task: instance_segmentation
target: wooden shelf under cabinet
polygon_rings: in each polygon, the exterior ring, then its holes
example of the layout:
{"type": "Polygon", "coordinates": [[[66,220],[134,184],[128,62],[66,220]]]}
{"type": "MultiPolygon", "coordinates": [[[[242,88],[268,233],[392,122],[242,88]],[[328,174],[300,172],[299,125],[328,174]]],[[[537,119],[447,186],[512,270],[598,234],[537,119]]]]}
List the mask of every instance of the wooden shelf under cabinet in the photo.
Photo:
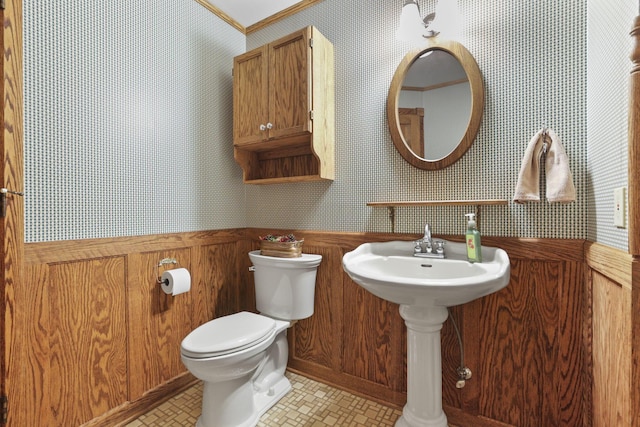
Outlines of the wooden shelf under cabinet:
{"type": "Polygon", "coordinates": [[[334,69],[333,46],[316,28],[309,26],[266,45],[238,56],[234,60],[233,84],[234,158],[243,170],[243,182],[254,184],[325,180],[333,180],[335,173],[335,155],[334,144],[335,134],[334,69]]]}
{"type": "Polygon", "coordinates": [[[279,140],[271,144],[267,143],[265,147],[260,144],[247,145],[241,148],[235,147],[234,151],[235,159],[242,166],[244,173],[244,182],[251,184],[268,184],[288,182],[313,181],[322,179],[320,171],[320,163],[312,151],[308,141],[303,141],[296,143],[281,144],[279,140]]]}

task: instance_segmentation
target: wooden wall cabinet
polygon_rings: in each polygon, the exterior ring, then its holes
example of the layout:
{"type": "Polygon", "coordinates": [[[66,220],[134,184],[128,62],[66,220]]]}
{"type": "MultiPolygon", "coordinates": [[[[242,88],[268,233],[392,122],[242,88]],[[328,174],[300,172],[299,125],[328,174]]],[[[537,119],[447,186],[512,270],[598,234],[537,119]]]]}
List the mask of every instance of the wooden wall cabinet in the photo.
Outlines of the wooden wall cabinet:
{"type": "Polygon", "coordinates": [[[233,81],[233,116],[234,158],[243,170],[244,183],[260,184],[303,181],[333,180],[335,174],[334,157],[335,121],[333,45],[314,27],[310,26],[234,58],[233,81]]]}

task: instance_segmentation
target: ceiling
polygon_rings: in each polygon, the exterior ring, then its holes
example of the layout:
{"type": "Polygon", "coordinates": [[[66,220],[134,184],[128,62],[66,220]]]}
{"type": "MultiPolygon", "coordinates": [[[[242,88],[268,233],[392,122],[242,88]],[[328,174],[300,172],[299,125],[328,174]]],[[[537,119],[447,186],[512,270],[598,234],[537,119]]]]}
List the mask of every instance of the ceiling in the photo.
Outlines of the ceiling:
{"type": "Polygon", "coordinates": [[[242,26],[246,28],[297,3],[302,3],[302,0],[205,0],[210,4],[223,12],[242,26]]]}

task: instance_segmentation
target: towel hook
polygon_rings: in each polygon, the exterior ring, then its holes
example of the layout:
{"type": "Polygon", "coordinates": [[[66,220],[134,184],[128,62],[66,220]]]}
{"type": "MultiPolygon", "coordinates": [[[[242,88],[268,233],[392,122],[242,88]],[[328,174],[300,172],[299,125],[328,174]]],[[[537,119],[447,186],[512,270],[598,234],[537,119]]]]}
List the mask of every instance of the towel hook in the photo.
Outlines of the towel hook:
{"type": "Polygon", "coordinates": [[[550,136],[548,131],[549,129],[546,123],[544,121],[541,136],[543,144],[542,151],[545,155],[547,153],[548,149],[552,142],[552,140],[550,136]]]}
{"type": "Polygon", "coordinates": [[[543,122],[542,131],[542,135],[544,136],[548,135],[548,127],[546,123],[546,121],[543,122]]]}

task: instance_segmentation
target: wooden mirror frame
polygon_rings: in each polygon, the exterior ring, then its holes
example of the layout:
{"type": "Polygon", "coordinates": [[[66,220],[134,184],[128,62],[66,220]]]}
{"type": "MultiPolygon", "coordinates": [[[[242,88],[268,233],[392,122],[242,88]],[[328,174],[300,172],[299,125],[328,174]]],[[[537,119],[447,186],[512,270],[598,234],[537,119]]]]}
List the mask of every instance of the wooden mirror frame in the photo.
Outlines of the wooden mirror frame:
{"type": "Polygon", "coordinates": [[[425,47],[413,50],[406,55],[400,63],[391,82],[387,100],[387,118],[392,140],[396,149],[407,162],[417,168],[427,170],[437,170],[445,168],[459,160],[469,149],[476,137],[482,118],[484,107],[484,90],[481,72],[475,60],[468,50],[460,43],[453,41],[440,41],[436,40],[429,40],[429,44],[425,47]],[[399,96],[403,82],[411,65],[424,53],[432,50],[439,50],[447,52],[458,60],[468,77],[471,93],[471,112],[466,130],[461,140],[450,154],[440,160],[427,160],[416,155],[409,147],[401,131],[398,110],[399,96]]]}

